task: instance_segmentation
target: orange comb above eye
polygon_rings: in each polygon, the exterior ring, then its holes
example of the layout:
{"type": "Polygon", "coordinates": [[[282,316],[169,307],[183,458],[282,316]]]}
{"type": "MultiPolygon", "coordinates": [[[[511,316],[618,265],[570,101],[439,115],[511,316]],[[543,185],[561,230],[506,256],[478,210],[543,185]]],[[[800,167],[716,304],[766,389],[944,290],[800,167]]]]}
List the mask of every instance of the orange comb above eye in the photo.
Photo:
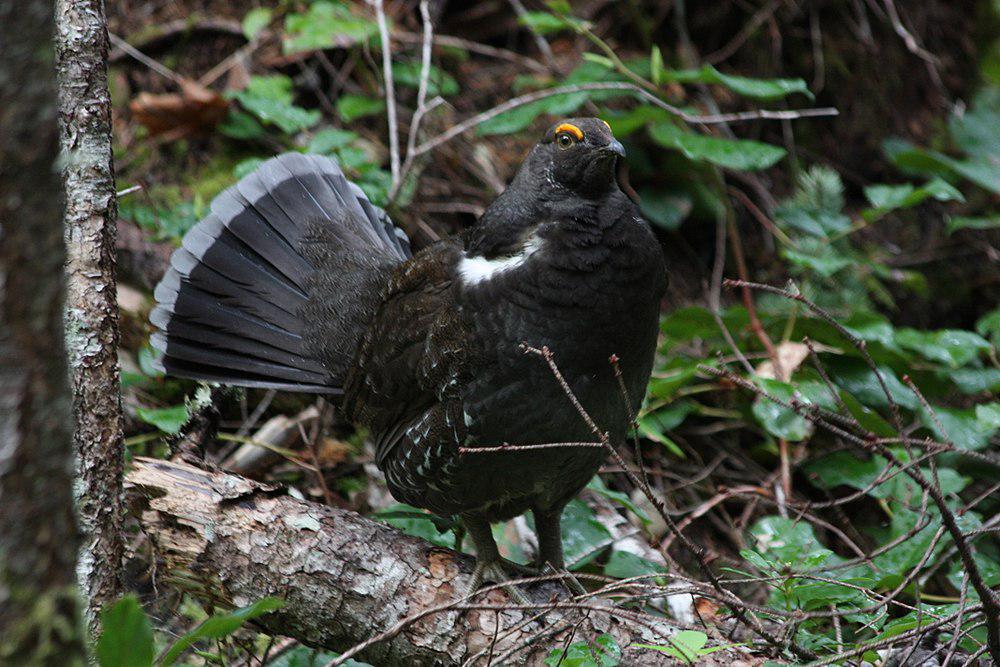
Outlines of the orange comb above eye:
{"type": "Polygon", "coordinates": [[[601,123],[602,123],[607,127],[610,132],[611,128],[610,124],[606,121],[602,119],[599,119],[601,123]]]}
{"type": "Polygon", "coordinates": [[[563,133],[564,132],[573,135],[577,141],[582,141],[584,137],[583,131],[575,125],[570,123],[562,123],[555,128],[555,134],[563,133]]]}

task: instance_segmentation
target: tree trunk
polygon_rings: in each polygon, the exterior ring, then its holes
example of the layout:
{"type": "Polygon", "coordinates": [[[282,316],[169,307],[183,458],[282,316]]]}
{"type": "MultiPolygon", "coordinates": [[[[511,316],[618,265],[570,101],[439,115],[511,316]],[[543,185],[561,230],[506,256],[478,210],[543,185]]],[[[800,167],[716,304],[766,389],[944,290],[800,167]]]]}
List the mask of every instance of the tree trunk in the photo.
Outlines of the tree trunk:
{"type": "Polygon", "coordinates": [[[0,42],[0,263],[0,664],[82,665],[84,653],[74,576],[77,536],[72,507],[72,458],[69,397],[63,339],[63,262],[65,255],[61,223],[61,188],[54,166],[58,154],[56,91],[50,44],[53,26],[52,5],[48,0],[23,0],[19,2],[0,2],[0,24],[5,32],[0,42]]]}
{"type": "MultiPolygon", "coordinates": [[[[341,651],[393,628],[403,619],[433,607],[445,606],[460,597],[470,581],[473,559],[436,546],[350,512],[290,498],[273,487],[223,472],[210,472],[186,464],[137,458],[125,484],[157,557],[159,576],[205,599],[233,606],[245,605],[268,595],[285,599],[284,608],[259,620],[268,633],[291,636],[309,645],[341,651]]],[[[574,641],[592,640],[603,633],[612,634],[623,648],[635,643],[662,643],[677,630],[668,620],[646,616],[641,624],[629,620],[625,612],[597,599],[589,599],[583,612],[565,607],[551,610],[542,618],[527,622],[539,609],[445,609],[422,617],[395,634],[365,648],[357,657],[377,665],[425,665],[486,664],[492,642],[493,664],[541,664],[550,651],[572,636],[574,641]]],[[[702,659],[701,665],[747,665],[760,663],[737,650],[723,650],[702,659]]],[[[533,603],[542,606],[556,599],[566,603],[558,585],[546,584],[526,590],[533,603]]],[[[625,664],[662,664],[663,655],[648,650],[625,648],[625,664]]],[[[506,594],[498,590],[477,599],[477,604],[510,604],[506,594]]]]}
{"type": "Polygon", "coordinates": [[[61,141],[65,162],[67,265],[66,336],[73,386],[74,439],[77,455],[76,503],[83,540],[77,575],[86,598],[88,626],[96,632],[99,609],[122,595],[122,480],[123,462],[122,419],[118,362],[118,316],[115,273],[115,227],[117,216],[112,155],[110,98],[107,85],[108,40],[103,0],[56,0],[56,47],[61,113],[61,141]]]}

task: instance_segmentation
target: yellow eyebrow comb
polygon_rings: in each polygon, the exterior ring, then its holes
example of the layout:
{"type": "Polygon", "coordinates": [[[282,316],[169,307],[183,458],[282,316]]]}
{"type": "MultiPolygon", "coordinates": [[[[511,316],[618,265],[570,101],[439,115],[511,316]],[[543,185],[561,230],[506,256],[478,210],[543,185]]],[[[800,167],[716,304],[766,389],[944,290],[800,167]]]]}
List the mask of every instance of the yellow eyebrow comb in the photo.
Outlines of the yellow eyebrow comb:
{"type": "Polygon", "coordinates": [[[598,119],[610,130],[611,130],[611,128],[610,124],[606,121],[602,119],[598,119]]]}
{"type": "Polygon", "coordinates": [[[582,141],[584,137],[583,131],[575,125],[570,123],[563,123],[555,128],[555,135],[564,132],[568,133],[574,136],[577,141],[582,141]]]}

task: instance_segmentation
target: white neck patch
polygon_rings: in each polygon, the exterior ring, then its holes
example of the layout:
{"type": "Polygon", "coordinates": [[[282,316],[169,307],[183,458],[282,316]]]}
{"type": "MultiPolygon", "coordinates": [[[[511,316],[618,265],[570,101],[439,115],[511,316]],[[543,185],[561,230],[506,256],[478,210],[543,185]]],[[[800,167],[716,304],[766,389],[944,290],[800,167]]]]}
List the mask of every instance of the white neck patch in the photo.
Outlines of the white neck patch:
{"type": "Polygon", "coordinates": [[[466,286],[472,286],[491,279],[504,272],[514,269],[521,265],[534,253],[541,249],[543,242],[540,238],[533,234],[526,242],[519,253],[514,255],[489,259],[483,256],[464,256],[459,263],[457,269],[462,282],[466,286]]]}

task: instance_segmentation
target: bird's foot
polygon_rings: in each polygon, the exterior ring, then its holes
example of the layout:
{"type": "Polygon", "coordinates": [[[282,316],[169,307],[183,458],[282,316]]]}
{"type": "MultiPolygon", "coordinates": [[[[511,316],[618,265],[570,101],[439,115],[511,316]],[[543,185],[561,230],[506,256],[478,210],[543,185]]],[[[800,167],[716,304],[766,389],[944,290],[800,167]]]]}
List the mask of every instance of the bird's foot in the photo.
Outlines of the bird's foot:
{"type": "Polygon", "coordinates": [[[476,593],[486,581],[501,584],[513,602],[522,605],[528,605],[532,604],[530,600],[516,585],[508,582],[514,579],[529,577],[538,575],[538,571],[533,568],[501,558],[495,560],[485,561],[477,559],[476,565],[466,592],[466,597],[470,597],[476,593]]]}
{"type": "Polygon", "coordinates": [[[563,583],[571,594],[579,596],[589,593],[579,581],[567,568],[556,568],[546,562],[539,570],[540,574],[559,575],[559,581],[563,583]]]}

